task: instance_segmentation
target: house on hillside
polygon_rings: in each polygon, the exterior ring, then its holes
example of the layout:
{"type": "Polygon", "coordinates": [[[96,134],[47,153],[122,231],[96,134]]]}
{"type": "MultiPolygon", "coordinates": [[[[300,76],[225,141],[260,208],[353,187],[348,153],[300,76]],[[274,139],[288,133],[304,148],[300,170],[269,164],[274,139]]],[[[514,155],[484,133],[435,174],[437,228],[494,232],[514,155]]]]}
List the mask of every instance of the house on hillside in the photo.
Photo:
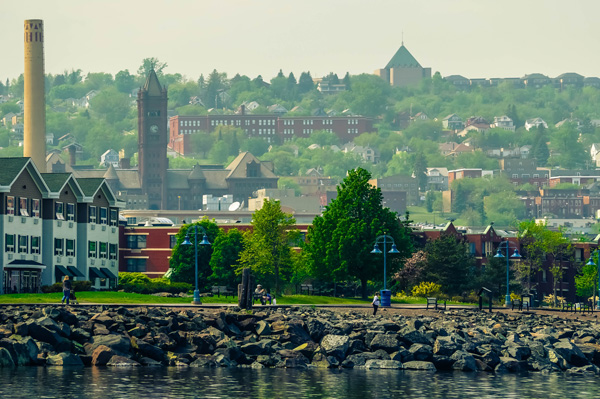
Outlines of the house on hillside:
{"type": "Polygon", "coordinates": [[[455,130],[459,130],[463,129],[465,124],[459,116],[455,114],[451,114],[447,116],[442,120],[442,124],[445,129],[455,130]]]}
{"type": "Polygon", "coordinates": [[[547,123],[541,118],[539,117],[535,118],[526,120],[524,127],[528,131],[532,128],[538,128],[542,125],[546,130],[548,127],[547,123]]]}
{"type": "Polygon", "coordinates": [[[499,117],[497,116],[494,117],[494,122],[492,123],[492,127],[495,128],[501,128],[508,131],[515,131],[515,127],[514,123],[512,119],[505,115],[499,117]]]}

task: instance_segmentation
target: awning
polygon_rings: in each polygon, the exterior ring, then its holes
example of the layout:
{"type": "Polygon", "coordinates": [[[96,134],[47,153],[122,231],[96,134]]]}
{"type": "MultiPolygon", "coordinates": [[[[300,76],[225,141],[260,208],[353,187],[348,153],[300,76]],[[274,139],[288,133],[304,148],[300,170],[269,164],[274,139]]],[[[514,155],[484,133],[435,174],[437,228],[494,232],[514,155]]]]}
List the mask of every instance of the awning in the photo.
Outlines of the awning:
{"type": "Polygon", "coordinates": [[[109,278],[101,272],[98,268],[94,267],[89,267],[89,272],[90,278],[98,278],[102,279],[109,278]]]}
{"type": "Polygon", "coordinates": [[[57,275],[61,275],[66,276],[64,275],[73,276],[66,268],[60,265],[55,265],[55,272],[57,275]]]}
{"type": "Polygon", "coordinates": [[[101,272],[105,275],[110,279],[116,279],[118,278],[110,269],[106,268],[100,268],[101,272]]]}
{"type": "Polygon", "coordinates": [[[67,266],[68,271],[71,273],[71,276],[76,277],[85,277],[85,275],[78,269],[74,266],[67,266]]]}
{"type": "Polygon", "coordinates": [[[46,266],[41,263],[35,261],[27,260],[14,260],[3,267],[5,268],[3,269],[29,269],[42,270],[46,268],[46,266]]]}

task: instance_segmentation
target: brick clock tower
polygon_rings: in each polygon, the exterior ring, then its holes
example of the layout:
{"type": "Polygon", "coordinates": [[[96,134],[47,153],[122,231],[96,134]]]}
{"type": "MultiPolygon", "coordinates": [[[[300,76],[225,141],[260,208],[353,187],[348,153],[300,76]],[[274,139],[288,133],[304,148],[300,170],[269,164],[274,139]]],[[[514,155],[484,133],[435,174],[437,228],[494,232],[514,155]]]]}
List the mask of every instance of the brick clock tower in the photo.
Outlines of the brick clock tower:
{"type": "Polygon", "coordinates": [[[168,166],[167,151],[168,136],[167,129],[167,89],[160,86],[155,70],[151,70],[143,87],[138,93],[138,165],[142,192],[148,196],[148,209],[166,209],[167,199],[167,192],[166,175],[168,166]]]}

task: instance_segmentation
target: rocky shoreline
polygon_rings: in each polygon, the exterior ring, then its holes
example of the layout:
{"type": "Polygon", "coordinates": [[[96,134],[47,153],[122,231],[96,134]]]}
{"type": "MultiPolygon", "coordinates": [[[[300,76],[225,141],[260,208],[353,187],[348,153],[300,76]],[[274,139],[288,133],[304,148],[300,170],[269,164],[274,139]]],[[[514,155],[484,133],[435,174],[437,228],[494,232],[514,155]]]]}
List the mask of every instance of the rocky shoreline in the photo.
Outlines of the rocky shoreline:
{"type": "Polygon", "coordinates": [[[428,371],[447,370],[497,372],[537,371],[600,374],[600,326],[595,319],[568,320],[553,316],[520,313],[512,314],[479,312],[472,310],[449,310],[421,316],[409,316],[385,314],[375,317],[354,311],[342,313],[308,307],[264,308],[248,312],[233,308],[216,311],[143,307],[108,307],[8,306],[0,309],[0,367],[41,366],[99,366],[132,367],[157,366],[198,367],[305,368],[309,367],[424,370],[428,371]]]}

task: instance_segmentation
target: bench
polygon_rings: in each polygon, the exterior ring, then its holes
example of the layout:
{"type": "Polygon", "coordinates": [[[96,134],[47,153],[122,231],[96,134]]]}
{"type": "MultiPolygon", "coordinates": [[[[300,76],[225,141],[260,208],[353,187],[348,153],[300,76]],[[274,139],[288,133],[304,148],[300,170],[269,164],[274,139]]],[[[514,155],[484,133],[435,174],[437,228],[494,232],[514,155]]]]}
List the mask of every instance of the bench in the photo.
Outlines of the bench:
{"type": "Polygon", "coordinates": [[[233,297],[235,294],[233,290],[225,286],[213,286],[212,288],[212,292],[213,294],[217,294],[218,297],[220,297],[220,294],[224,294],[225,297],[229,296],[229,295],[233,297]]]}
{"type": "MultiPolygon", "coordinates": [[[[436,297],[428,297],[427,300],[427,305],[426,309],[428,310],[430,305],[436,310],[438,310],[438,301],[436,297]]],[[[444,308],[445,311],[446,309],[446,301],[443,302],[444,308]]]]}
{"type": "Polygon", "coordinates": [[[562,311],[573,311],[574,309],[573,303],[563,302],[562,301],[561,310],[562,311]]]}
{"type": "Polygon", "coordinates": [[[523,310],[523,306],[525,305],[527,311],[529,311],[529,302],[526,302],[524,303],[523,300],[519,299],[514,299],[512,302],[512,310],[514,311],[516,307],[518,311],[522,311],[523,310]]]}

